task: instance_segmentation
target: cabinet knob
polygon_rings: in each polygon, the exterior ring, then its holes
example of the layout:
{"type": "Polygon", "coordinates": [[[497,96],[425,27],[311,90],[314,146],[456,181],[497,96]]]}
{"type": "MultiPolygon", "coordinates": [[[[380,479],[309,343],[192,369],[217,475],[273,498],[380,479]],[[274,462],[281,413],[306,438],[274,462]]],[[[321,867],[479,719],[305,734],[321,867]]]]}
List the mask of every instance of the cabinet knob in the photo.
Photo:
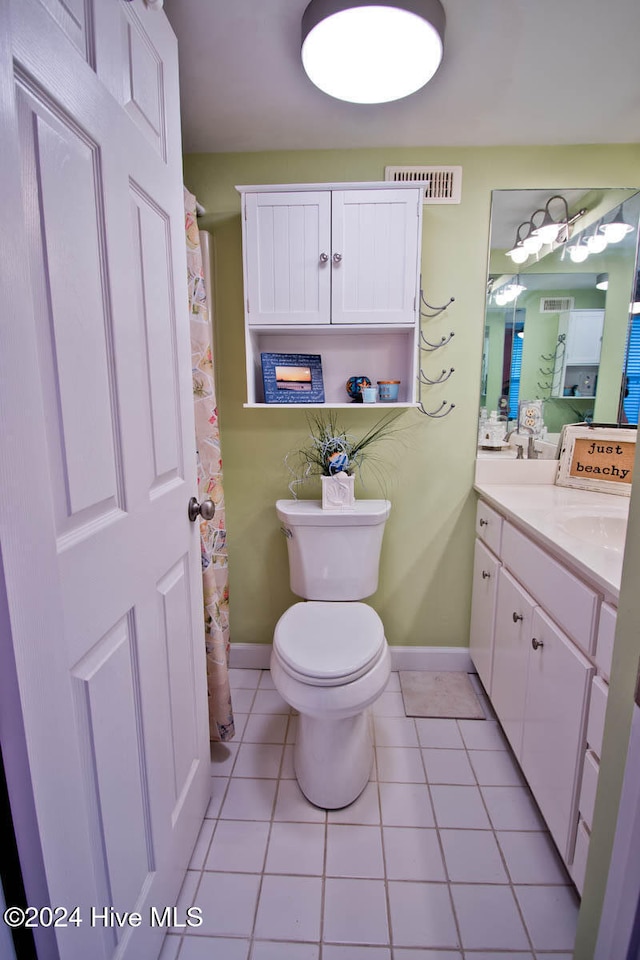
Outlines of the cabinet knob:
{"type": "Polygon", "coordinates": [[[491,575],[490,573],[484,570],[482,572],[482,578],[485,579],[490,579],[491,575]]]}
{"type": "Polygon", "coordinates": [[[536,649],[541,648],[544,646],[544,642],[542,641],[537,640],[536,638],[532,638],[532,646],[534,650],[538,650],[536,649]]]}
{"type": "Polygon", "coordinates": [[[482,527],[489,524],[489,521],[483,518],[482,517],[479,521],[479,526],[482,527]]]}
{"type": "Polygon", "coordinates": [[[516,623],[523,620],[523,616],[522,614],[518,614],[514,611],[512,615],[513,621],[515,623],[516,623]]]}
{"type": "Polygon", "coordinates": [[[325,263],[328,262],[329,258],[328,254],[324,252],[321,252],[319,258],[321,263],[325,263]]]}
{"type": "Polygon", "coordinates": [[[342,260],[342,254],[338,253],[334,253],[332,258],[334,263],[339,264],[342,260]]]}

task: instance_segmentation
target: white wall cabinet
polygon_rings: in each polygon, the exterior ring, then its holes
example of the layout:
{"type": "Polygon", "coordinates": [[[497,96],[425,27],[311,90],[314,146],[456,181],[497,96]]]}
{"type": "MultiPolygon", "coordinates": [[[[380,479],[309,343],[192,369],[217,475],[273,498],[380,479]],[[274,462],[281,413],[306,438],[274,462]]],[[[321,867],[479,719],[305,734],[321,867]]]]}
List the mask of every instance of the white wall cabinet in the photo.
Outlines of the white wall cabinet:
{"type": "Polygon", "coordinates": [[[600,359],[604,319],[604,311],[599,309],[579,309],[560,313],[558,336],[564,335],[564,353],[562,357],[562,366],[558,376],[554,376],[554,396],[595,396],[600,359]],[[579,391],[574,395],[573,390],[579,391]]]}
{"type": "Polygon", "coordinates": [[[364,183],[237,187],[242,196],[247,406],[264,404],[260,356],[262,352],[321,355],[326,406],[353,406],[345,389],[350,376],[368,376],[374,385],[382,379],[400,380],[399,404],[412,405],[416,402],[417,344],[419,315],[422,200],[420,188],[364,183]]]}
{"type": "Polygon", "coordinates": [[[470,654],[502,726],[553,837],[580,892],[584,875],[597,779],[600,737],[604,722],[607,688],[600,663],[608,670],[616,610],[588,584],[485,503],[479,501],[477,515],[470,654]],[[491,538],[494,552],[488,549],[487,538],[491,538]]]}

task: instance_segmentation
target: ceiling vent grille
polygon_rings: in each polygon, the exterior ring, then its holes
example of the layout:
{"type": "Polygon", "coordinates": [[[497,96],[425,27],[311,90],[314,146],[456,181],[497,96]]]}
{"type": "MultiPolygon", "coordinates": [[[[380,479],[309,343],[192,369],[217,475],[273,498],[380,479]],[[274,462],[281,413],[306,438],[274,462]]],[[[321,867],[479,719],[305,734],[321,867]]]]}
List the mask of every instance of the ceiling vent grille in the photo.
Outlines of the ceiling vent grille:
{"type": "Polygon", "coordinates": [[[428,204],[457,204],[461,203],[462,171],[462,166],[386,166],[385,171],[385,180],[396,182],[411,182],[423,184],[423,203],[428,204]]]}
{"type": "Polygon", "coordinates": [[[540,313],[556,313],[573,309],[574,307],[574,297],[543,297],[540,301],[540,313]]]}

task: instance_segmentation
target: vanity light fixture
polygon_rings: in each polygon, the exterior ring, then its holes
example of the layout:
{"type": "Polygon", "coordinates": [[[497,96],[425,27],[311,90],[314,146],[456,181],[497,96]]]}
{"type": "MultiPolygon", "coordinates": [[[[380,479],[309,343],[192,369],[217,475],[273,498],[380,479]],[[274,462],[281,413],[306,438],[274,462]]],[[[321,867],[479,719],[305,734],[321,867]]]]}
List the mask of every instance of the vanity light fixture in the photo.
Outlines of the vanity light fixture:
{"type": "Polygon", "coordinates": [[[318,88],[335,98],[355,103],[383,103],[403,98],[423,87],[436,72],[442,59],[445,22],[445,13],[440,0],[311,0],[304,12],[302,20],[302,62],[307,75],[318,88]]]}
{"type": "Polygon", "coordinates": [[[621,241],[627,234],[633,230],[633,227],[625,222],[623,218],[622,209],[623,205],[621,204],[616,211],[611,221],[601,225],[599,229],[604,235],[608,243],[616,243],[621,241]]]}
{"type": "Polygon", "coordinates": [[[556,243],[560,244],[568,242],[570,228],[575,221],[586,213],[586,209],[581,209],[570,218],[566,199],[561,195],[554,195],[547,200],[544,207],[534,211],[529,220],[520,224],[516,233],[516,237],[513,247],[506,254],[515,263],[520,264],[525,262],[530,254],[537,254],[544,245],[556,243]],[[559,219],[555,220],[551,213],[550,208],[553,202],[562,204],[562,211],[559,219]],[[543,219],[536,225],[536,218],[541,214],[543,219]],[[523,227],[527,229],[526,235],[522,236],[523,227]]]}
{"type": "Polygon", "coordinates": [[[608,288],[609,280],[608,273],[602,273],[597,275],[595,285],[597,290],[606,291],[608,288]]]}
{"type": "Polygon", "coordinates": [[[543,244],[550,244],[556,241],[565,242],[568,238],[569,214],[567,201],[562,195],[553,195],[545,204],[542,223],[533,229],[533,234],[541,239],[543,244]],[[560,220],[556,220],[551,216],[550,207],[553,201],[560,201],[563,207],[563,216],[560,220]],[[564,240],[560,239],[564,236],[564,240]]]}

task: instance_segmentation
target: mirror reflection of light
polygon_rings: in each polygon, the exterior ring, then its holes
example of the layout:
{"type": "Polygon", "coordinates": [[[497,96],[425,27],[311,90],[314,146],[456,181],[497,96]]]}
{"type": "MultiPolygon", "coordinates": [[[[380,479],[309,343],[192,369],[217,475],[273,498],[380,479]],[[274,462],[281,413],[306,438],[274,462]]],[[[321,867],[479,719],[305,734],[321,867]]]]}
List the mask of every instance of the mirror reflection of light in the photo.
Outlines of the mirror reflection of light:
{"type": "Polygon", "coordinates": [[[589,251],[588,246],[580,242],[579,243],[569,248],[568,251],[572,262],[577,263],[581,263],[585,261],[589,255],[589,251]]]}
{"type": "Polygon", "coordinates": [[[505,254],[510,257],[514,263],[520,264],[525,262],[527,259],[529,254],[528,253],[524,246],[520,246],[512,249],[505,254]]]}
{"type": "Polygon", "coordinates": [[[589,253],[594,254],[600,253],[604,251],[608,244],[607,238],[602,234],[595,233],[587,238],[586,243],[589,253]]]}

